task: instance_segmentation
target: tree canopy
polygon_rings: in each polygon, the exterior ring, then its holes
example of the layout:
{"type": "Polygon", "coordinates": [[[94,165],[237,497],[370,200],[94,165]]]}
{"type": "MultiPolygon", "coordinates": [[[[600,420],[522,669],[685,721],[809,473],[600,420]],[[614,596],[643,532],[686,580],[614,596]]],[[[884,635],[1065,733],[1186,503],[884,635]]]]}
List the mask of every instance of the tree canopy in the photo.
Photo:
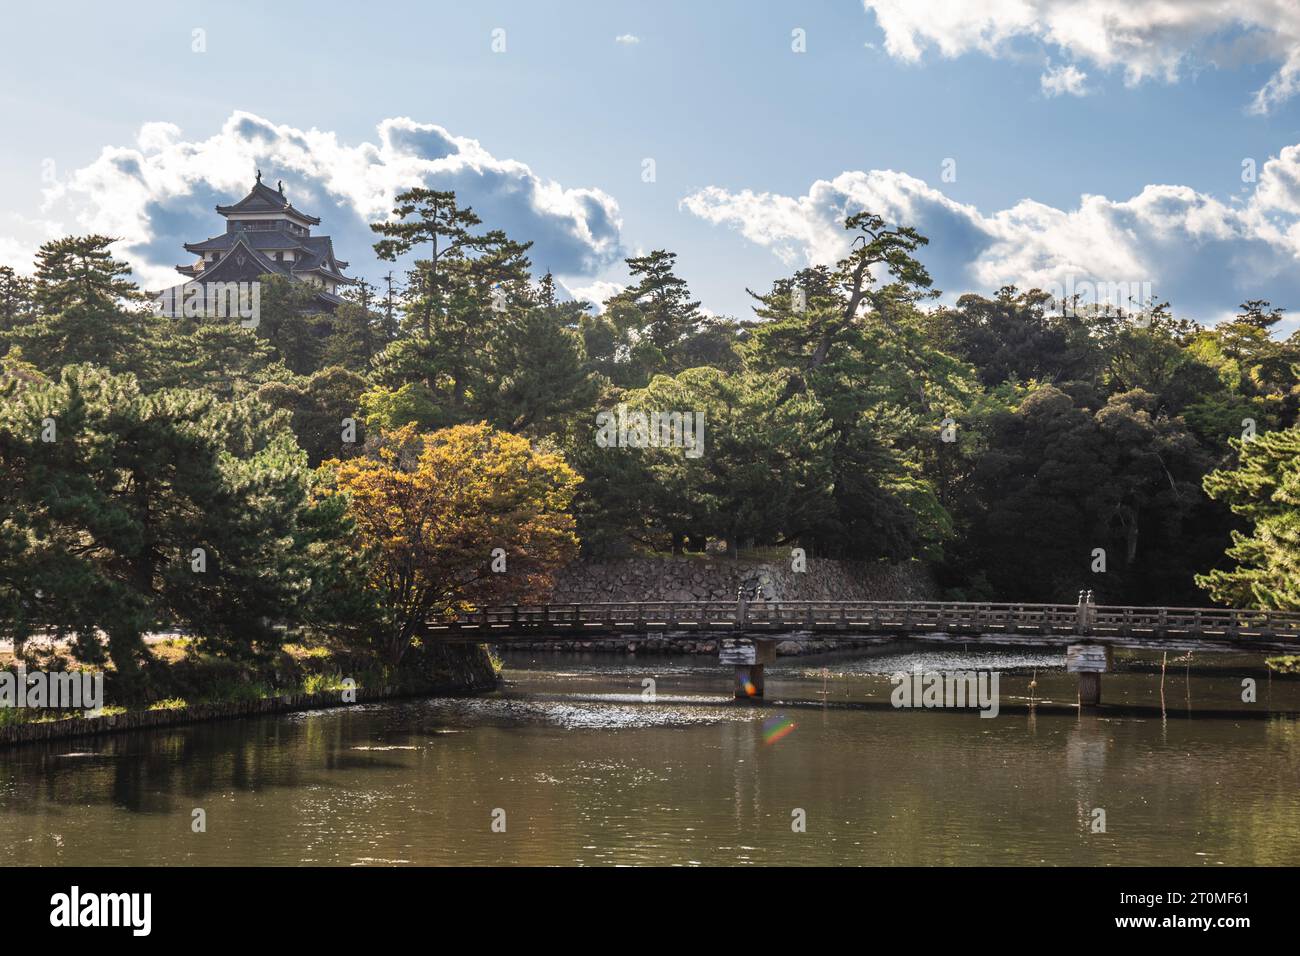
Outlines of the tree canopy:
{"type": "Polygon", "coordinates": [[[321,493],[345,497],[358,548],[369,556],[367,582],[376,603],[379,623],[371,637],[394,666],[420,638],[423,623],[451,617],[473,605],[544,599],[554,571],[577,555],[578,541],[569,509],[579,477],[557,454],[532,448],[526,439],[482,425],[464,425],[426,434],[409,424],[384,434],[367,456],[329,463],[331,473],[321,493]]]}
{"type": "Polygon", "coordinates": [[[952,597],[1070,601],[1082,586],[1113,602],[1187,604],[1209,599],[1271,608],[1298,606],[1300,335],[1283,336],[1284,310],[1252,298],[1231,321],[1204,326],[1159,300],[1113,307],[1058,300],[1038,288],[957,293],[937,305],[920,232],[865,210],[845,215],[846,255],[775,278],[746,317],[714,316],[700,305],[671,250],[655,249],[626,259],[626,283],[601,303],[574,302],[554,275],[533,275],[528,237],[511,237],[445,192],[418,186],[397,194],[392,214],[373,225],[376,254],[406,271],[404,281],[360,282],[331,313],[319,312],[309,285],[265,275],[256,329],[232,320],[154,315],[107,236],[66,237],[43,245],[30,273],[0,265],[0,623],[18,640],[42,630],[68,635],[85,661],[109,658],[126,678],[148,681],[147,630],[187,621],[211,651],[233,657],[263,655],[300,627],[332,634],[397,666],[419,642],[420,623],[478,601],[541,598],[555,569],[574,556],[799,547],[819,557],[926,562],[952,597]],[[507,571],[492,569],[498,547],[507,571]]]}

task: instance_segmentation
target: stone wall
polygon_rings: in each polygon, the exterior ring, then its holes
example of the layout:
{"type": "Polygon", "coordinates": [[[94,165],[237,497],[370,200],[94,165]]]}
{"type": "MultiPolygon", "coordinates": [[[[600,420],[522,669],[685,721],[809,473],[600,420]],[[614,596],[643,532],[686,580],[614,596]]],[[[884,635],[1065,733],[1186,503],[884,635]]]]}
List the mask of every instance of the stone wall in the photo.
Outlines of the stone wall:
{"type": "MultiPolygon", "coordinates": [[[[794,572],[788,562],[689,557],[635,558],[601,562],[575,562],[558,575],[551,603],[735,600],[738,588],[760,585],[767,600],[813,601],[934,600],[937,590],[925,566],[917,562],[892,565],[808,559],[806,572],[794,572]]],[[[585,651],[663,654],[717,654],[716,640],[686,631],[612,641],[554,640],[510,644],[511,650],[531,652],[585,651]]],[[[782,641],[776,650],[781,656],[817,653],[839,649],[840,643],[830,638],[804,642],[782,641]]]]}
{"type": "Polygon", "coordinates": [[[807,559],[807,571],[793,572],[789,562],[734,560],[722,558],[634,558],[602,562],[575,562],[558,574],[551,603],[735,600],[739,587],[760,584],[768,600],[925,600],[934,598],[936,589],[924,566],[917,561],[896,565],[807,559]]]}

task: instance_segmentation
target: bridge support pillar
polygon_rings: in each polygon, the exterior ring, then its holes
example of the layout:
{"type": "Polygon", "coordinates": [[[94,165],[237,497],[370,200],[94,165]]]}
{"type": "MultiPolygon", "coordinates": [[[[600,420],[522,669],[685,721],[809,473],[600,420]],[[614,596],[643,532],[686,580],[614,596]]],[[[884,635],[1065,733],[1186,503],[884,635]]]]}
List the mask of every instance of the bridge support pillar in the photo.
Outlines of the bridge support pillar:
{"type": "Polygon", "coordinates": [[[1090,708],[1100,706],[1102,675],[1110,669],[1112,662],[1112,653],[1109,645],[1089,644],[1067,646],[1066,666],[1067,672],[1078,674],[1078,701],[1081,708],[1090,708]]]}
{"type": "Polygon", "coordinates": [[[763,698],[765,690],[765,681],[764,676],[765,666],[761,664],[735,665],[735,699],[740,700],[759,699],[763,698]]]}
{"type": "Polygon", "coordinates": [[[1078,673],[1078,702],[1081,707],[1095,707],[1101,704],[1101,674],[1092,672],[1078,673]]]}
{"type": "Polygon", "coordinates": [[[735,670],[735,699],[740,700],[757,700],[763,698],[765,691],[765,665],[776,661],[776,641],[760,639],[754,640],[743,638],[726,638],[719,643],[719,656],[721,663],[733,665],[735,670]]]}

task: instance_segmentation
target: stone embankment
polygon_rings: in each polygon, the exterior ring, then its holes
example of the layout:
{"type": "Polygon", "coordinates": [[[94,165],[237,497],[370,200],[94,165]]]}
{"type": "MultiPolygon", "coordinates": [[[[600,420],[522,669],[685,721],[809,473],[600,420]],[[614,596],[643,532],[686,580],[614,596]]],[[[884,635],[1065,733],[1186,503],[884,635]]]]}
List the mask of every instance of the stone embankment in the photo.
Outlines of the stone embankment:
{"type": "MultiPolygon", "coordinates": [[[[634,558],[603,562],[575,562],[558,574],[550,603],[579,603],[669,601],[678,602],[735,600],[739,589],[760,587],[768,600],[815,601],[922,600],[935,598],[936,588],[925,567],[918,562],[895,564],[844,562],[825,559],[806,559],[806,570],[794,570],[793,562],[668,557],[660,558],[634,558]]],[[[641,653],[716,654],[717,641],[684,634],[614,641],[550,641],[511,645],[511,649],[539,651],[572,650],[641,653]]],[[[837,649],[840,643],[832,639],[802,643],[784,642],[777,647],[782,655],[807,654],[837,649]]]]}

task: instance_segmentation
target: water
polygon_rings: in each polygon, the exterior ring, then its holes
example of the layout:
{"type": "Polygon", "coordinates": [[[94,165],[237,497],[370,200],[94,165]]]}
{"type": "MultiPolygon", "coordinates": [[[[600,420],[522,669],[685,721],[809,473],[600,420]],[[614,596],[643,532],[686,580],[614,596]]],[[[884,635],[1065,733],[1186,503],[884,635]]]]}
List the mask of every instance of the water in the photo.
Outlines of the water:
{"type": "Polygon", "coordinates": [[[508,656],[505,690],[486,697],[375,704],[0,751],[0,864],[424,864],[872,864],[1296,865],[1300,854],[1300,719],[1300,681],[1268,680],[1257,659],[1198,655],[1194,672],[1172,663],[1165,678],[1165,717],[1161,719],[1159,659],[1122,657],[1102,688],[1111,713],[1079,716],[1072,709],[1075,678],[1062,672],[1060,652],[961,653],[919,650],[787,660],[768,668],[766,706],[737,705],[730,700],[731,674],[713,659],[541,654],[508,656]],[[1001,671],[1001,714],[992,720],[970,712],[894,710],[888,674],[914,666],[951,670],[980,666],[1001,671]],[[1240,702],[1243,676],[1257,678],[1259,704],[1240,702]],[[191,832],[194,809],[206,811],[206,833],[191,832]],[[645,677],[655,678],[656,701],[642,700],[645,677]],[[1097,809],[1105,811],[1105,832],[1093,832],[1097,809]]]}

